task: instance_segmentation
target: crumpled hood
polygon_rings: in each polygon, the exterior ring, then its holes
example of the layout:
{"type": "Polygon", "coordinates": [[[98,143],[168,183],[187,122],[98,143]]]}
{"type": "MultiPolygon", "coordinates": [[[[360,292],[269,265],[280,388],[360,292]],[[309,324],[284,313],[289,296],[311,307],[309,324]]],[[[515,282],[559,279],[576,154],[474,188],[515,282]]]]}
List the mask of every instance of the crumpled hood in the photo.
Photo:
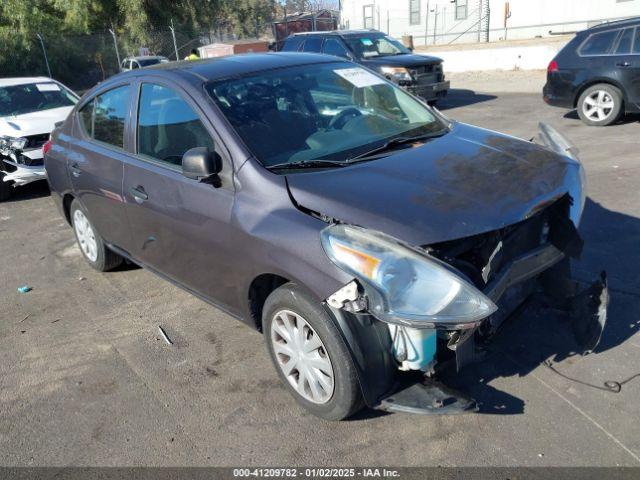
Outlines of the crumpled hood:
{"type": "Polygon", "coordinates": [[[0,117],[0,135],[15,137],[21,137],[49,133],[54,129],[57,122],[64,121],[74,106],[70,106],[34,112],[22,115],[12,116],[0,117]]]}
{"type": "Polygon", "coordinates": [[[472,126],[456,123],[449,134],[432,140],[419,147],[406,149],[387,157],[342,168],[287,175],[288,185],[293,199],[300,206],[343,222],[381,231],[413,245],[426,245],[465,237],[501,228],[521,221],[567,193],[578,179],[579,167],[565,158],[532,143],[472,126]]]}

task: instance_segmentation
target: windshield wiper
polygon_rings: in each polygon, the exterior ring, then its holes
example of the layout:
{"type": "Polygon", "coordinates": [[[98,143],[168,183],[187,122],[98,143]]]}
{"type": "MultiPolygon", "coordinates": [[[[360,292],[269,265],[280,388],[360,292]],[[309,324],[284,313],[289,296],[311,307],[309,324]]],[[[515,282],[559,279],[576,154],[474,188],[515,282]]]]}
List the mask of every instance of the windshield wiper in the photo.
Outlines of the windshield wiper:
{"type": "Polygon", "coordinates": [[[337,161],[317,159],[318,160],[307,160],[296,162],[286,162],[273,165],[266,167],[269,170],[300,169],[313,168],[331,168],[340,167],[345,165],[345,163],[341,161],[337,161]]]}
{"type": "Polygon", "coordinates": [[[394,149],[396,147],[443,136],[450,131],[446,128],[438,131],[426,134],[409,137],[401,136],[392,138],[381,146],[348,159],[345,163],[353,163],[359,160],[363,160],[394,149]]]}

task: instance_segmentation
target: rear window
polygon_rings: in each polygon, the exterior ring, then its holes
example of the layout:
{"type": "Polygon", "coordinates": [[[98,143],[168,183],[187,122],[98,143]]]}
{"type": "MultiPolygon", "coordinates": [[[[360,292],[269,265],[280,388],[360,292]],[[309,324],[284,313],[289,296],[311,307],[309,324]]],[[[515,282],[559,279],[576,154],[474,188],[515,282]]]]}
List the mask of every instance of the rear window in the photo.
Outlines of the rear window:
{"type": "Polygon", "coordinates": [[[623,33],[618,42],[615,52],[615,54],[625,55],[630,53],[632,45],[634,33],[634,29],[628,28],[623,31],[623,33]]]}
{"type": "Polygon", "coordinates": [[[603,55],[608,54],[611,50],[614,42],[621,30],[612,30],[591,35],[583,45],[580,50],[580,55],[603,55]]]}
{"type": "Polygon", "coordinates": [[[300,37],[296,36],[295,37],[291,37],[286,40],[282,49],[282,51],[298,51],[304,39],[300,37]]]}

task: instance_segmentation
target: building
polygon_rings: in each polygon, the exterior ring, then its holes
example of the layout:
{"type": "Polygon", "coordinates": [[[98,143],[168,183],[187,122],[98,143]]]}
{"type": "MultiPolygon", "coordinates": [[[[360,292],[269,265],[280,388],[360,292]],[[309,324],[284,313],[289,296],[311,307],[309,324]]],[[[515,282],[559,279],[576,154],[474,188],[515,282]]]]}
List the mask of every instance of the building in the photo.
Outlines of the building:
{"type": "Polygon", "coordinates": [[[524,39],[565,34],[585,29],[603,21],[640,16],[640,0],[427,0],[341,0],[341,23],[343,27],[352,29],[371,28],[383,31],[395,37],[412,34],[416,46],[424,45],[524,39]]]}

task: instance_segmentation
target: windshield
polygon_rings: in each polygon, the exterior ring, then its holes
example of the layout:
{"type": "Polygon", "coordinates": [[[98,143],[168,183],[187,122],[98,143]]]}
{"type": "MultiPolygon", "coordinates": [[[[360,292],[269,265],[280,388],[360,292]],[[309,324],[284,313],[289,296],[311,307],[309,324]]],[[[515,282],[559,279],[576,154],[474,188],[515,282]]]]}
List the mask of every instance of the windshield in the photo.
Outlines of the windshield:
{"type": "Polygon", "coordinates": [[[384,144],[394,137],[412,137],[441,131],[445,126],[428,108],[395,85],[361,67],[345,62],[337,62],[266,71],[259,75],[225,80],[207,85],[208,92],[257,159],[266,167],[315,160],[333,160],[344,162],[384,144]]]}
{"type": "Polygon", "coordinates": [[[378,36],[372,35],[370,36],[348,36],[344,38],[345,41],[358,58],[364,59],[412,53],[398,41],[390,37],[384,36],[378,36]]]}
{"type": "Polygon", "coordinates": [[[52,82],[26,84],[4,87],[0,87],[0,117],[20,115],[45,110],[63,107],[72,106],[77,103],[77,98],[68,90],[56,83],[52,82]]]}

